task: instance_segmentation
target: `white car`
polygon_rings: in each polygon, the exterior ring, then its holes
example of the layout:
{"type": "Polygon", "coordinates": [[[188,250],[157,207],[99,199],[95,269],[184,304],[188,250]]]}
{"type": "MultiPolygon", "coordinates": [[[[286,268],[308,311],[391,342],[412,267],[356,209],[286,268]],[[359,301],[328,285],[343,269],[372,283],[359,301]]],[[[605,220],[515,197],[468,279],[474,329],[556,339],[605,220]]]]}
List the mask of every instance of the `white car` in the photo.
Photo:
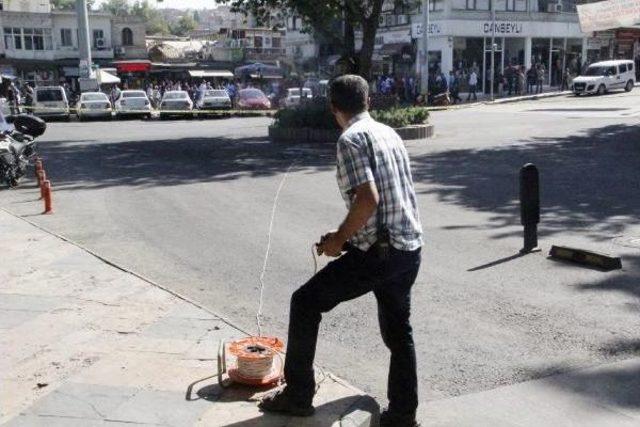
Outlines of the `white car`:
{"type": "Polygon", "coordinates": [[[575,78],[572,83],[572,90],[575,95],[588,94],[592,94],[596,93],[601,95],[612,90],[623,89],[628,92],[632,90],[636,82],[634,61],[629,60],[613,60],[594,63],[589,66],[584,74],[575,78]]]}
{"type": "Polygon", "coordinates": [[[81,121],[90,118],[101,118],[112,119],[112,105],[107,95],[101,92],[86,92],[81,94],[80,98],[76,106],[78,119],[81,121]]]}
{"type": "Polygon", "coordinates": [[[198,108],[203,110],[232,109],[232,102],[229,95],[227,91],[223,89],[214,89],[205,91],[203,96],[198,100],[197,105],[198,108]]]}
{"type": "Polygon", "coordinates": [[[62,118],[66,120],[70,120],[70,114],[69,103],[64,88],[61,86],[40,86],[35,88],[33,111],[33,114],[42,118],[54,118],[52,117],[62,118]]]}
{"type": "Polygon", "coordinates": [[[193,103],[189,95],[186,91],[166,91],[163,96],[159,107],[161,119],[173,115],[182,115],[186,114],[191,115],[191,111],[193,110],[193,103]]]}
{"type": "Polygon", "coordinates": [[[312,89],[306,87],[302,89],[302,97],[301,94],[300,88],[290,88],[287,90],[287,94],[282,103],[284,107],[288,108],[298,106],[301,102],[301,98],[308,99],[312,99],[313,95],[312,89]]]}
{"type": "Polygon", "coordinates": [[[152,110],[151,104],[145,92],[140,90],[125,90],[120,93],[118,98],[115,102],[115,111],[117,117],[132,116],[143,116],[150,119],[152,110]]]}

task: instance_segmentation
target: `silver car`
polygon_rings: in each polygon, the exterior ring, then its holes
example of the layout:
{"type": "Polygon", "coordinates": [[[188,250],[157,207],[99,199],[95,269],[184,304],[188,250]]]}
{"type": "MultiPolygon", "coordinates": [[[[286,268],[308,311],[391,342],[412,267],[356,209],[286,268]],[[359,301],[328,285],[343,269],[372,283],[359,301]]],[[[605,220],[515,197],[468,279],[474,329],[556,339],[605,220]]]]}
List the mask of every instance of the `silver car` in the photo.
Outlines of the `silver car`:
{"type": "Polygon", "coordinates": [[[227,91],[223,89],[213,89],[205,91],[203,96],[199,99],[197,103],[197,107],[202,110],[211,110],[232,109],[232,102],[229,95],[227,91]]]}
{"type": "Polygon", "coordinates": [[[90,118],[97,118],[112,119],[112,105],[106,94],[99,92],[86,92],[81,94],[80,98],[76,106],[78,119],[81,121],[90,118]]]}
{"type": "Polygon", "coordinates": [[[159,110],[160,110],[160,119],[170,116],[179,115],[189,115],[190,117],[193,107],[193,103],[186,91],[166,91],[161,101],[159,110]]]}

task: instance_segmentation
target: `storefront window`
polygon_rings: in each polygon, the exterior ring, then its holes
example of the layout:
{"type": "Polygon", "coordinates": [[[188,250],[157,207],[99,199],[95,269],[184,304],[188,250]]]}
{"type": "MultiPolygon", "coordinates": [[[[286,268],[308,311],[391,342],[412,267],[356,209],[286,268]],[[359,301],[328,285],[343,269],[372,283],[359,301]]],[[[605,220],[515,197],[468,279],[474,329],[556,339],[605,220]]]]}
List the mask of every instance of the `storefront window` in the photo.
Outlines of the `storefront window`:
{"type": "Polygon", "coordinates": [[[515,11],[520,12],[527,11],[527,0],[496,0],[495,9],[498,11],[515,11]]]}
{"type": "Polygon", "coordinates": [[[490,10],[490,0],[453,0],[452,7],[456,10],[490,10]]]}
{"type": "Polygon", "coordinates": [[[454,71],[458,72],[461,80],[461,90],[467,90],[468,75],[474,70],[477,75],[480,80],[483,63],[483,53],[484,45],[483,38],[460,38],[456,37],[453,41],[453,65],[454,71]]]}
{"type": "Polygon", "coordinates": [[[444,10],[444,0],[429,0],[429,10],[432,11],[440,11],[444,10]]]}
{"type": "Polygon", "coordinates": [[[5,49],[22,49],[22,33],[21,28],[14,28],[6,27],[3,29],[4,35],[4,43],[5,49]]]}

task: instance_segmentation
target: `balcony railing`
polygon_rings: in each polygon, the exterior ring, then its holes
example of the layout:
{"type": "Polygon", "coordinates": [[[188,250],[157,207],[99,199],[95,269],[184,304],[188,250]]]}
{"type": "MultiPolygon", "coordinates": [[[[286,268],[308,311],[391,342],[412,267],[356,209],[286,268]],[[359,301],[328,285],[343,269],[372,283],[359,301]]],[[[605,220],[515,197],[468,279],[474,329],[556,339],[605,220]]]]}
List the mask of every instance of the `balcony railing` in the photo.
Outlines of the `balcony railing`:
{"type": "Polygon", "coordinates": [[[274,60],[283,59],[286,55],[286,49],[282,48],[255,48],[244,48],[245,59],[252,60],[274,60]]]}

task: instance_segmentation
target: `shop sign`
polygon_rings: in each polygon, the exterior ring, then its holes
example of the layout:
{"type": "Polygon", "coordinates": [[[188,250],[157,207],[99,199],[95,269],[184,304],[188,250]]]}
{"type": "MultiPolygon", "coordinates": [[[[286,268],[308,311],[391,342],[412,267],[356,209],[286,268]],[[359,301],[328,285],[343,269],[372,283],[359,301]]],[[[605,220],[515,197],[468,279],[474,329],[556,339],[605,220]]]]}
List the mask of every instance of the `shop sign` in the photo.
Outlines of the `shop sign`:
{"type": "Polygon", "coordinates": [[[607,44],[603,44],[603,40],[598,38],[590,38],[588,39],[587,40],[587,49],[590,50],[597,50],[601,49],[604,45],[608,45],[608,42],[607,44]]]}
{"type": "Polygon", "coordinates": [[[482,27],[483,29],[483,33],[487,35],[495,33],[496,35],[515,34],[523,34],[523,23],[513,22],[484,22],[482,27]]]}
{"type": "Polygon", "coordinates": [[[597,31],[626,27],[630,27],[640,21],[640,0],[606,0],[593,3],[577,5],[577,8],[581,30],[586,33],[597,31]]]}
{"type": "Polygon", "coordinates": [[[383,44],[406,43],[410,42],[410,34],[405,29],[404,31],[384,32],[379,33],[382,37],[383,44]]]}
{"type": "MultiPolygon", "coordinates": [[[[443,31],[441,23],[437,22],[431,22],[428,27],[429,31],[428,32],[429,35],[440,35],[443,31]]],[[[411,29],[411,34],[413,39],[422,37],[422,30],[423,26],[422,23],[413,23],[411,29]]]]}
{"type": "Polygon", "coordinates": [[[91,74],[91,70],[89,64],[87,60],[80,60],[79,63],[79,77],[84,78],[89,78],[91,74]]]}

